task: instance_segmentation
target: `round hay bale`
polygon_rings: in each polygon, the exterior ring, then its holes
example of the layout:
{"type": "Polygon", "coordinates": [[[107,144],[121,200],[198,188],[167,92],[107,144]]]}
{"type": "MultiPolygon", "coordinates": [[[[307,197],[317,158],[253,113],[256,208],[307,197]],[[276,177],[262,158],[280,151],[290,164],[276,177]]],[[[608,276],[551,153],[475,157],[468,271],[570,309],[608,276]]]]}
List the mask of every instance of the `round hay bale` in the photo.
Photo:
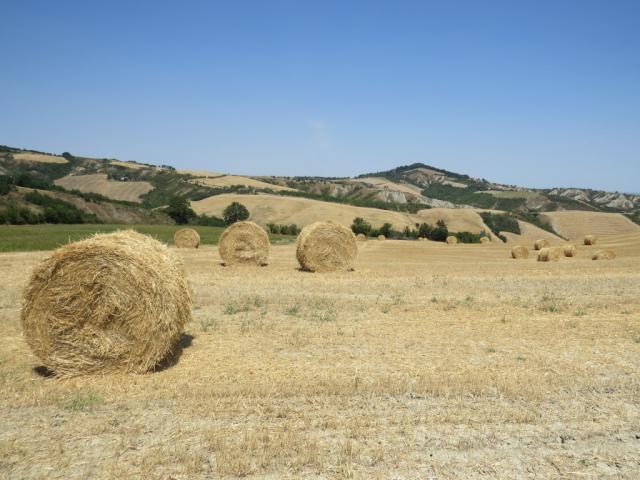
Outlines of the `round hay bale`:
{"type": "Polygon", "coordinates": [[[527,259],[529,256],[529,249],[523,246],[514,246],[511,251],[511,255],[513,259],[527,259]]]}
{"type": "Polygon", "coordinates": [[[197,231],[193,229],[189,228],[184,228],[175,232],[174,237],[174,243],[176,247],[181,248],[198,248],[200,244],[200,237],[197,231]]]}
{"type": "Polygon", "coordinates": [[[592,260],[612,260],[616,258],[616,254],[613,251],[609,250],[603,250],[598,252],[592,256],[592,260]]]}
{"type": "Polygon", "coordinates": [[[226,228],[220,237],[218,247],[219,253],[225,265],[256,265],[261,266],[266,265],[269,253],[270,244],[268,235],[264,229],[255,223],[248,221],[241,221],[233,224],[226,228]]]}
{"type": "Polygon", "coordinates": [[[458,243],[458,241],[457,237],[453,236],[448,236],[446,239],[446,243],[450,245],[454,245],[458,243]]]}
{"type": "Polygon", "coordinates": [[[62,376],[97,373],[122,372],[143,373],[152,369],[169,355],[190,317],[191,295],[182,264],[166,246],[148,236],[131,231],[122,231],[110,234],[101,234],[60,247],[34,269],[29,283],[25,289],[21,319],[26,340],[31,349],[47,368],[62,376]]]}
{"type": "Polygon", "coordinates": [[[537,261],[543,261],[541,262],[556,261],[560,260],[563,253],[561,249],[557,248],[546,247],[539,250],[537,261]]]}
{"type": "Polygon", "coordinates": [[[568,244],[563,246],[563,252],[565,257],[576,257],[578,253],[578,251],[575,245],[573,244],[568,244]]]}
{"type": "Polygon", "coordinates": [[[596,244],[597,242],[597,237],[594,235],[589,234],[584,236],[584,245],[591,246],[596,244]]]}
{"type": "Polygon", "coordinates": [[[534,249],[538,251],[548,247],[550,245],[548,241],[544,239],[538,239],[534,244],[534,249]]]}
{"type": "Polygon", "coordinates": [[[367,241],[367,237],[364,234],[360,233],[356,235],[356,240],[360,242],[365,242],[367,241]]]}
{"type": "Polygon", "coordinates": [[[348,271],[353,269],[358,251],[355,236],[350,229],[332,222],[316,222],[305,227],[298,237],[296,254],[299,264],[303,269],[314,272],[348,271]]]}
{"type": "Polygon", "coordinates": [[[386,240],[386,237],[385,236],[381,234],[382,235],[378,235],[377,239],[380,241],[382,241],[386,240]]]}
{"type": "Polygon", "coordinates": [[[484,236],[480,238],[480,243],[483,244],[487,244],[491,242],[490,238],[486,236],[484,236]]]}

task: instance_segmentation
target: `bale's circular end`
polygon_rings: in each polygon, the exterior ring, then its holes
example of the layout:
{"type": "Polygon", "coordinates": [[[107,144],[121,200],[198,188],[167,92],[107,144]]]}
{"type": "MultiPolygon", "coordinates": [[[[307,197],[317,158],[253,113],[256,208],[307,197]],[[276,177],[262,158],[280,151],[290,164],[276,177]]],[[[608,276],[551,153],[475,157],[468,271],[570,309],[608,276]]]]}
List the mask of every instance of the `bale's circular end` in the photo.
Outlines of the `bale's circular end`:
{"type": "Polygon", "coordinates": [[[446,243],[450,245],[454,245],[458,243],[458,241],[457,237],[453,236],[448,236],[446,239],[446,243]]]}
{"type": "Polygon", "coordinates": [[[365,242],[367,241],[367,237],[363,234],[362,233],[358,233],[356,236],[356,240],[360,242],[365,242]]]}
{"type": "Polygon", "coordinates": [[[578,251],[575,245],[573,244],[566,244],[568,245],[564,245],[563,250],[564,256],[567,257],[575,257],[578,255],[578,251]]]}
{"type": "Polygon", "coordinates": [[[563,253],[561,249],[557,248],[546,247],[539,250],[537,261],[543,261],[541,262],[556,261],[560,260],[563,253]]]}
{"type": "Polygon", "coordinates": [[[487,244],[491,242],[490,238],[486,236],[484,236],[480,238],[480,243],[483,244],[487,244]]]}
{"type": "Polygon", "coordinates": [[[34,270],[24,293],[21,321],[28,346],[47,368],[62,376],[96,373],[123,372],[141,373],[151,370],[169,355],[190,317],[191,294],[181,263],[165,245],[147,236],[131,231],[122,231],[117,233],[96,235],[87,239],[66,245],[56,250],[34,270]]]}
{"type": "Polygon", "coordinates": [[[386,240],[386,239],[385,235],[378,235],[377,240],[382,241],[386,240]]]}
{"type": "Polygon", "coordinates": [[[522,246],[514,246],[511,251],[511,255],[513,259],[527,259],[529,256],[529,251],[526,247],[522,246]]]}
{"type": "Polygon", "coordinates": [[[592,256],[592,260],[612,260],[616,258],[616,254],[613,251],[609,250],[603,250],[598,252],[592,256]]]}
{"type": "Polygon", "coordinates": [[[189,228],[184,228],[175,232],[174,237],[174,243],[176,247],[181,248],[198,248],[200,244],[200,236],[196,230],[189,228]]]}
{"type": "Polygon", "coordinates": [[[358,251],[355,236],[351,230],[341,225],[330,222],[316,222],[305,227],[298,237],[296,254],[300,265],[303,269],[314,272],[347,271],[353,269],[357,256],[358,251]]]}
{"type": "Polygon", "coordinates": [[[218,247],[220,256],[226,265],[255,265],[262,266],[267,264],[270,246],[268,235],[264,229],[255,223],[248,221],[242,221],[230,225],[222,234],[220,238],[218,247]]]}
{"type": "Polygon", "coordinates": [[[590,246],[595,245],[596,245],[597,241],[597,237],[594,235],[589,234],[584,236],[584,245],[590,246]]]}
{"type": "Polygon", "coordinates": [[[547,240],[543,239],[540,239],[536,241],[534,245],[534,249],[538,251],[542,250],[544,248],[548,248],[550,244],[549,243],[547,240]]]}

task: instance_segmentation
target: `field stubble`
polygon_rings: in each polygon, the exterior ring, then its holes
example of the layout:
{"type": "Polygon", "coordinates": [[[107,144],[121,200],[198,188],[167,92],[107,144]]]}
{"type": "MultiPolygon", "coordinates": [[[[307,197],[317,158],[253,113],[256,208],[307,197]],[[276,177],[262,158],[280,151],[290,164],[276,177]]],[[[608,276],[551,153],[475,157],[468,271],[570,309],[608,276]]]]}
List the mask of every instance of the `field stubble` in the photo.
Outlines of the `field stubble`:
{"type": "Polygon", "coordinates": [[[369,242],[362,244],[356,272],[315,274],[298,271],[293,246],[274,246],[269,267],[222,267],[215,247],[175,251],[183,257],[194,292],[193,317],[174,360],[161,371],[145,375],[90,377],[61,380],[40,376],[32,369],[40,364],[27,349],[19,327],[19,298],[30,269],[46,253],[3,253],[1,267],[5,282],[0,291],[0,406],[3,418],[0,433],[0,476],[15,478],[206,478],[245,476],[273,478],[634,478],[640,468],[640,279],[640,237],[632,236],[608,242],[622,254],[613,262],[589,261],[592,247],[582,247],[579,257],[550,264],[510,259],[507,246],[460,245],[453,248],[427,242],[369,242]]]}

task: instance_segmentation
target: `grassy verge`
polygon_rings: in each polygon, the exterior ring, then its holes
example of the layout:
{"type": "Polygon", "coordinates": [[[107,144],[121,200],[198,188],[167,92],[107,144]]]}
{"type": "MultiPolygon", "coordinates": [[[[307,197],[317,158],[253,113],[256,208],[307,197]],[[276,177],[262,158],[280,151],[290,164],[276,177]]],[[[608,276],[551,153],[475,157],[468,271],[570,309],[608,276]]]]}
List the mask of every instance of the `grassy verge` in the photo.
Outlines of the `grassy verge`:
{"type": "MultiPolygon", "coordinates": [[[[50,250],[72,241],[76,241],[96,233],[104,233],[111,232],[121,229],[132,229],[149,235],[165,243],[172,244],[175,231],[183,227],[176,225],[139,225],[105,224],[55,225],[44,224],[34,225],[0,226],[0,252],[50,250]]],[[[220,227],[198,226],[190,226],[200,234],[202,244],[216,244],[224,228],[220,227]]],[[[291,243],[295,236],[270,235],[270,239],[273,244],[291,243]]]]}

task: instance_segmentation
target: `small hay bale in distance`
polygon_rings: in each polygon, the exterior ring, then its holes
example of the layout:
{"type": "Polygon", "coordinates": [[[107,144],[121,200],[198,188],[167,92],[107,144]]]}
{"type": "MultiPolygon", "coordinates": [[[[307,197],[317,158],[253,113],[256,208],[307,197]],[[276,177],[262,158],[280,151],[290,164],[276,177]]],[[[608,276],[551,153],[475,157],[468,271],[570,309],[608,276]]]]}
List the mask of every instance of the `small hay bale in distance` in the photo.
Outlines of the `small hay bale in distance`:
{"type": "Polygon", "coordinates": [[[511,251],[511,255],[513,259],[527,259],[529,256],[529,249],[523,246],[514,246],[511,251]]]}
{"type": "Polygon", "coordinates": [[[484,236],[480,238],[480,243],[483,244],[487,244],[491,242],[490,238],[486,236],[484,236]]]}
{"type": "Polygon", "coordinates": [[[189,228],[184,228],[176,231],[174,235],[174,243],[176,247],[181,248],[198,248],[200,244],[200,237],[197,231],[193,229],[189,228]]]}
{"type": "Polygon", "coordinates": [[[554,261],[558,261],[563,254],[562,250],[559,248],[546,247],[539,250],[539,251],[537,260],[543,262],[554,261]]]}
{"type": "Polygon", "coordinates": [[[534,244],[534,249],[538,251],[542,250],[544,248],[548,248],[550,244],[549,243],[547,240],[543,239],[538,239],[534,244]]]}
{"type": "Polygon", "coordinates": [[[262,266],[267,264],[270,247],[269,237],[265,230],[260,226],[253,222],[247,221],[241,221],[233,224],[226,228],[219,239],[219,253],[225,265],[253,265],[262,266]]]}
{"type": "Polygon", "coordinates": [[[590,246],[595,245],[596,245],[597,241],[597,237],[594,235],[589,234],[584,236],[584,245],[590,246]]]}
{"type": "Polygon", "coordinates": [[[315,272],[348,271],[353,269],[357,256],[358,250],[355,236],[350,229],[332,222],[315,222],[303,228],[297,240],[297,246],[296,253],[299,264],[304,270],[315,272]]]}
{"type": "Polygon", "coordinates": [[[60,376],[117,372],[144,373],[152,369],[169,356],[190,317],[191,294],[181,261],[164,245],[148,236],[131,231],[120,231],[109,234],[101,234],[60,247],[35,268],[24,293],[21,321],[27,344],[46,367],[60,376]]]}
{"type": "Polygon", "coordinates": [[[612,260],[616,258],[616,254],[613,251],[609,250],[601,250],[603,251],[599,251],[592,256],[592,260],[612,260]]]}
{"type": "Polygon", "coordinates": [[[367,237],[362,233],[358,233],[356,236],[356,240],[360,242],[365,242],[367,241],[367,237]]]}
{"type": "Polygon", "coordinates": [[[448,236],[446,239],[446,243],[450,245],[454,245],[458,243],[458,241],[457,237],[453,236],[448,236]]]}
{"type": "Polygon", "coordinates": [[[381,235],[383,234],[379,235],[378,234],[377,240],[382,241],[386,240],[386,239],[385,235],[381,235]]]}
{"type": "Polygon", "coordinates": [[[577,247],[573,244],[568,244],[563,246],[563,252],[565,257],[575,257],[579,254],[578,253],[577,247]]]}

